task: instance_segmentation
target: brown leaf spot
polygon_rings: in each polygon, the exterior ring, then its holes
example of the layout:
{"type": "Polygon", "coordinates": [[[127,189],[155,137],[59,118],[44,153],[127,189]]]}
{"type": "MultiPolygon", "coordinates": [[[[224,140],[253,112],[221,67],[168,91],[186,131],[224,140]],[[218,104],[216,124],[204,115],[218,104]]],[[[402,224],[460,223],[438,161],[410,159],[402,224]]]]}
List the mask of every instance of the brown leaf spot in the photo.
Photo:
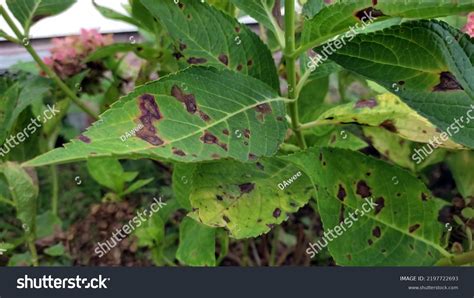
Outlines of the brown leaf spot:
{"type": "Polygon", "coordinates": [[[356,193],[360,195],[363,198],[369,197],[372,195],[370,187],[369,187],[365,181],[362,180],[357,183],[357,189],[356,193]]]}
{"type": "Polygon", "coordinates": [[[369,19],[369,16],[372,16],[372,18],[376,18],[378,17],[385,16],[383,12],[380,10],[376,9],[372,7],[369,7],[362,10],[356,12],[355,15],[358,19],[362,21],[363,17],[366,21],[369,19]]]}
{"type": "Polygon", "coordinates": [[[257,156],[251,153],[249,153],[248,156],[249,160],[253,160],[252,161],[257,159],[257,156]]]}
{"type": "Polygon", "coordinates": [[[409,233],[413,233],[414,232],[419,228],[420,228],[420,224],[416,224],[409,227],[409,233]]]}
{"type": "Polygon", "coordinates": [[[214,153],[210,156],[214,159],[216,159],[216,160],[221,158],[222,157],[218,154],[214,153]]]}
{"type": "Polygon", "coordinates": [[[375,215],[376,215],[381,212],[385,205],[384,204],[384,198],[382,197],[380,197],[376,199],[375,202],[378,205],[376,206],[375,207],[375,215]]]}
{"type": "Polygon", "coordinates": [[[278,208],[276,208],[273,213],[273,217],[278,218],[281,214],[281,210],[278,208]]]}
{"type": "Polygon", "coordinates": [[[200,139],[203,143],[208,144],[218,144],[218,138],[214,135],[211,133],[207,131],[205,131],[203,135],[202,135],[200,139]]]}
{"type": "Polygon", "coordinates": [[[384,122],[380,124],[380,128],[381,127],[391,132],[396,133],[397,133],[397,130],[393,122],[394,121],[389,120],[385,120],[384,122]]]}
{"type": "Polygon", "coordinates": [[[371,109],[377,106],[377,101],[373,99],[362,99],[358,101],[357,101],[355,105],[355,108],[369,108],[371,109]]]}
{"type": "Polygon", "coordinates": [[[256,165],[257,168],[263,171],[264,170],[264,166],[259,162],[257,162],[256,165]]]}
{"type": "Polygon", "coordinates": [[[427,201],[428,199],[428,198],[427,194],[423,193],[421,193],[421,197],[422,201],[427,201]]]}
{"type": "Polygon", "coordinates": [[[245,193],[249,193],[255,188],[255,184],[253,183],[245,183],[240,185],[239,186],[240,191],[243,195],[245,193]]]}
{"type": "Polygon", "coordinates": [[[249,129],[244,129],[243,132],[244,137],[248,139],[249,137],[250,139],[250,133],[251,133],[249,129]]]}
{"type": "Polygon", "coordinates": [[[264,104],[257,105],[255,108],[258,114],[257,115],[257,119],[262,122],[264,121],[265,116],[272,113],[272,109],[270,105],[268,103],[264,103],[264,104]]]}
{"type": "Polygon", "coordinates": [[[448,72],[441,72],[440,75],[440,83],[434,87],[433,91],[436,92],[454,91],[457,90],[464,90],[460,84],[456,79],[456,78],[452,73],[448,72]]]}
{"type": "Polygon", "coordinates": [[[368,241],[368,245],[370,246],[374,243],[373,242],[370,238],[368,241]]]}
{"type": "Polygon", "coordinates": [[[176,85],[174,85],[171,90],[171,95],[181,102],[185,105],[186,109],[189,113],[194,114],[197,110],[197,106],[195,98],[196,97],[192,94],[186,94],[176,85]]]}
{"type": "Polygon", "coordinates": [[[156,135],[156,129],[153,124],[155,121],[159,121],[162,117],[154,97],[150,94],[144,94],[138,98],[139,103],[139,107],[141,112],[139,119],[143,126],[141,130],[136,133],[137,137],[153,145],[158,146],[164,144],[164,141],[156,135]]]}
{"type": "Polygon", "coordinates": [[[203,64],[207,62],[207,59],[203,58],[191,57],[186,61],[190,64],[203,64]]]}
{"type": "Polygon", "coordinates": [[[81,135],[78,136],[78,139],[83,142],[88,144],[91,143],[91,139],[86,136],[85,136],[81,134],[81,135]]]}
{"type": "Polygon", "coordinates": [[[225,215],[224,214],[223,219],[226,223],[230,223],[230,219],[225,215]]]}
{"type": "Polygon", "coordinates": [[[247,66],[250,67],[253,65],[253,59],[252,61],[251,59],[247,61],[247,66]]]}
{"type": "Polygon", "coordinates": [[[220,54],[218,58],[220,62],[227,66],[228,66],[228,64],[229,60],[227,55],[223,54],[220,54]]]}
{"type": "Polygon", "coordinates": [[[206,122],[210,121],[212,119],[207,114],[199,110],[198,112],[201,119],[206,122]]]}
{"type": "Polygon", "coordinates": [[[223,197],[220,195],[216,195],[216,199],[219,201],[223,201],[223,197]]]}
{"type": "Polygon", "coordinates": [[[372,231],[372,235],[377,238],[380,238],[381,234],[381,230],[379,226],[376,226],[372,231]]]}
{"type": "Polygon", "coordinates": [[[337,196],[339,200],[343,201],[346,196],[346,191],[342,185],[340,184],[339,183],[339,187],[337,196]]]}
{"type": "Polygon", "coordinates": [[[172,150],[173,154],[180,156],[186,156],[186,153],[180,149],[173,147],[172,150]]]}
{"type": "Polygon", "coordinates": [[[339,223],[345,222],[344,221],[345,206],[342,203],[341,206],[339,216],[339,223]]]}
{"type": "Polygon", "coordinates": [[[184,51],[187,47],[187,45],[183,43],[180,43],[179,46],[180,51],[184,51]]]}
{"type": "Polygon", "coordinates": [[[224,129],[223,132],[224,135],[229,136],[230,134],[229,130],[228,129],[224,129]]]}
{"type": "Polygon", "coordinates": [[[242,63],[241,65],[240,63],[237,67],[237,71],[242,71],[243,67],[242,63]]]}

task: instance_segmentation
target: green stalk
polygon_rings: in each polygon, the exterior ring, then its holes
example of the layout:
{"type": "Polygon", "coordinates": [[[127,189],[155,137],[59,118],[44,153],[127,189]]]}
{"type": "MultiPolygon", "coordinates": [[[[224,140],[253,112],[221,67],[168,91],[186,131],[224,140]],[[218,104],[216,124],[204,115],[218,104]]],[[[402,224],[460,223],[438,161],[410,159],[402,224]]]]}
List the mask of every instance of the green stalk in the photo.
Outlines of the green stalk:
{"type": "Polygon", "coordinates": [[[36,250],[34,238],[32,239],[29,238],[27,241],[28,246],[31,254],[32,256],[32,262],[33,266],[38,267],[39,265],[37,250],[36,250]]]}
{"type": "MultiPolygon", "coordinates": [[[[47,66],[39,56],[30,43],[23,43],[24,47],[43,71],[47,74],[48,77],[54,81],[57,85],[76,105],[91,117],[95,120],[98,120],[98,116],[88,107],[83,103],[80,100],[77,96],[59,77],[56,73],[47,66]]],[[[25,37],[20,31],[4,8],[0,5],[0,13],[3,17],[18,39],[19,40],[24,41],[25,37]]]]}
{"type": "Polygon", "coordinates": [[[291,125],[297,139],[298,145],[301,149],[305,149],[306,145],[304,137],[299,128],[300,124],[299,121],[299,117],[297,97],[297,86],[296,63],[297,58],[293,57],[295,49],[295,4],[294,0],[285,1],[285,54],[286,68],[288,87],[288,98],[295,101],[289,103],[289,112],[291,119],[291,125]]]}
{"type": "Polygon", "coordinates": [[[436,266],[459,266],[472,263],[474,262],[474,250],[468,252],[450,257],[441,259],[441,260],[436,263],[436,266]]]}
{"type": "Polygon", "coordinates": [[[57,216],[58,214],[58,194],[59,188],[58,177],[57,166],[52,165],[51,167],[50,165],[50,172],[52,181],[52,185],[51,196],[52,194],[51,201],[51,209],[53,214],[57,216]]]}

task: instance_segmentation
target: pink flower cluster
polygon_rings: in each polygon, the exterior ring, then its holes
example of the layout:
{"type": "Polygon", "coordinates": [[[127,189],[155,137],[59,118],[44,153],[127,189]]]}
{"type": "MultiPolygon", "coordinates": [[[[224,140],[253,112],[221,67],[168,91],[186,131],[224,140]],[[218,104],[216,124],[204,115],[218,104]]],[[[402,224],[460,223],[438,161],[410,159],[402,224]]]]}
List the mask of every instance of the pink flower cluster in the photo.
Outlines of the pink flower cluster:
{"type": "Polygon", "coordinates": [[[467,33],[469,35],[474,38],[474,12],[471,12],[468,16],[468,18],[466,26],[465,26],[463,31],[467,33]]]}
{"type": "Polygon", "coordinates": [[[112,35],[103,36],[95,29],[87,30],[82,28],[79,36],[70,36],[63,38],[54,38],[52,41],[54,47],[50,50],[52,55],[44,59],[44,62],[58,74],[63,79],[71,77],[79,73],[87,68],[84,62],[86,57],[97,49],[97,48],[112,44],[113,43],[113,39],[112,35]]]}

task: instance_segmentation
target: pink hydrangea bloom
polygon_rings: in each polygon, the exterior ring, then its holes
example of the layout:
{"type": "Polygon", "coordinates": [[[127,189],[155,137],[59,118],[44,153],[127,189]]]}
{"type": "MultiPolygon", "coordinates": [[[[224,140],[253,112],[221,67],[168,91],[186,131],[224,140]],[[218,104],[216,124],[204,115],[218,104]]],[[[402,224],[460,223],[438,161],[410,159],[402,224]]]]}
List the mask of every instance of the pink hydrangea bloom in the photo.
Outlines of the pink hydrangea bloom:
{"type": "Polygon", "coordinates": [[[53,46],[51,50],[51,56],[44,59],[44,62],[54,70],[61,78],[65,79],[71,77],[87,68],[83,60],[90,54],[99,48],[113,43],[113,38],[111,35],[103,36],[95,29],[87,30],[82,28],[79,36],[70,36],[63,38],[55,38],[52,40],[53,46]]]}
{"type": "Polygon", "coordinates": [[[463,31],[467,33],[469,35],[474,38],[474,12],[471,12],[468,16],[468,20],[466,26],[465,26],[463,31]]]}

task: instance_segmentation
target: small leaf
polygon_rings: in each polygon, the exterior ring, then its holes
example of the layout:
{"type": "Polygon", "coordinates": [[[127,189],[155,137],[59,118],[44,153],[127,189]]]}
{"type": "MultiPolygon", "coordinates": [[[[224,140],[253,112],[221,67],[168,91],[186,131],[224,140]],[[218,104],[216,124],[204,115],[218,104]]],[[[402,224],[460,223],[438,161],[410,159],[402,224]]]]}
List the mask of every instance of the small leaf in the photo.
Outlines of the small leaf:
{"type": "Polygon", "coordinates": [[[77,0],[6,0],[7,5],[9,9],[24,28],[25,32],[29,32],[30,27],[40,20],[44,18],[56,15],[61,13],[71,7],[77,0]]]}
{"type": "Polygon", "coordinates": [[[136,181],[125,190],[124,192],[119,195],[123,196],[132,193],[138,190],[146,185],[150,183],[155,179],[151,178],[148,178],[150,179],[141,179],[136,181]]]}
{"type": "Polygon", "coordinates": [[[215,247],[215,237],[216,229],[208,227],[195,221],[187,216],[180,224],[180,237],[179,246],[176,254],[176,258],[185,265],[194,266],[216,266],[215,247]]]}
{"type": "Polygon", "coordinates": [[[65,247],[60,243],[57,244],[52,246],[45,249],[44,252],[46,254],[50,256],[55,257],[63,256],[65,253],[65,247]]]}
{"type": "Polygon", "coordinates": [[[462,151],[460,152],[454,152],[448,156],[447,162],[452,174],[456,184],[458,190],[464,198],[474,197],[474,171],[472,170],[474,167],[474,151],[462,151]]]}
{"type": "Polygon", "coordinates": [[[126,15],[124,15],[111,9],[97,4],[95,0],[92,1],[92,2],[94,6],[100,13],[100,14],[106,18],[115,20],[120,21],[131,24],[138,27],[141,27],[140,21],[126,15]]]}
{"type": "Polygon", "coordinates": [[[57,215],[54,215],[51,211],[47,211],[47,212],[41,214],[36,217],[36,225],[37,229],[36,231],[36,235],[38,239],[44,238],[49,236],[53,236],[56,231],[61,230],[62,226],[62,223],[60,219],[57,215]]]}
{"type": "Polygon", "coordinates": [[[451,256],[440,245],[443,226],[437,221],[439,205],[431,196],[426,186],[409,172],[357,152],[339,149],[313,148],[306,151],[282,158],[295,164],[310,177],[317,191],[318,209],[325,229],[325,239],[320,239],[314,246],[317,252],[327,246],[338,265],[349,266],[427,266],[435,264],[440,257],[451,256]]]}
{"type": "Polygon", "coordinates": [[[287,124],[285,120],[285,99],[280,97],[270,88],[256,79],[226,70],[218,71],[212,68],[192,67],[182,72],[167,76],[159,80],[140,87],[116,103],[102,115],[101,120],[89,129],[86,133],[62,148],[51,151],[29,162],[29,166],[35,166],[76,161],[94,157],[137,158],[149,158],[187,162],[196,162],[230,157],[237,160],[246,161],[275,154],[286,134],[287,124]]]}
{"type": "Polygon", "coordinates": [[[96,181],[101,185],[104,186],[117,193],[117,194],[123,192],[125,182],[124,177],[124,171],[122,166],[118,160],[113,158],[92,158],[87,161],[87,165],[88,171],[92,178],[96,181]]]}
{"type": "Polygon", "coordinates": [[[271,230],[274,225],[280,224],[288,218],[288,214],[294,212],[307,203],[314,193],[308,178],[292,164],[283,162],[270,157],[270,159],[263,159],[256,163],[249,163],[243,164],[238,162],[226,161],[204,164],[199,164],[193,180],[193,188],[190,199],[193,210],[191,217],[211,227],[225,227],[230,233],[231,237],[239,239],[258,236],[271,230]]]}

